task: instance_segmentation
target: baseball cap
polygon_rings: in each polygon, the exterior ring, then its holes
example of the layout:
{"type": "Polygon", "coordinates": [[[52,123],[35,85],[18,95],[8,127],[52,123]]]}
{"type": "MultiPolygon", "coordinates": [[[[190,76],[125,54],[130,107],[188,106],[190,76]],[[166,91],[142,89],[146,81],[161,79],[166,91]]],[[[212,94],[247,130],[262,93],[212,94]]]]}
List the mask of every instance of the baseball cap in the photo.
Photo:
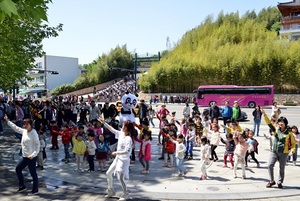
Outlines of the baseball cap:
{"type": "Polygon", "coordinates": [[[237,99],[236,101],[235,99],[234,103],[238,103],[237,99]]]}

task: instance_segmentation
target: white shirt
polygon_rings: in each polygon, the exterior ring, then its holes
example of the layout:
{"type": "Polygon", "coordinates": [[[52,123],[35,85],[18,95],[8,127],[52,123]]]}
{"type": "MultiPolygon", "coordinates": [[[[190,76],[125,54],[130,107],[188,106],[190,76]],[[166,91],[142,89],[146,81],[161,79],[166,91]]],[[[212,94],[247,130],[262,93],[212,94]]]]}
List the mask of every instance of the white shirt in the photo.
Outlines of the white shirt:
{"type": "Polygon", "coordinates": [[[22,148],[22,156],[26,158],[30,157],[28,156],[36,157],[40,150],[40,143],[38,135],[35,129],[32,129],[28,134],[28,131],[15,125],[15,124],[10,121],[7,122],[7,123],[9,127],[10,127],[16,132],[20,134],[22,134],[21,146],[22,148]]]}
{"type": "Polygon", "coordinates": [[[88,141],[86,142],[87,150],[90,156],[91,155],[95,155],[96,146],[94,140],[90,141],[88,141]]]}

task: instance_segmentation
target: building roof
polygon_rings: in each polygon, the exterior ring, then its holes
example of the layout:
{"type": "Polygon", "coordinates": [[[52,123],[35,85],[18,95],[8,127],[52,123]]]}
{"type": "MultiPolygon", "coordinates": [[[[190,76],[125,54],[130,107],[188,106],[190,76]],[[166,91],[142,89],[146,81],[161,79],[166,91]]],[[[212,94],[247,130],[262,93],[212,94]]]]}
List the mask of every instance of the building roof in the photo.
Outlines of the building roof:
{"type": "Polygon", "coordinates": [[[283,16],[289,16],[291,12],[295,12],[296,11],[300,12],[300,0],[293,0],[293,1],[281,3],[278,3],[278,8],[283,16]]]}

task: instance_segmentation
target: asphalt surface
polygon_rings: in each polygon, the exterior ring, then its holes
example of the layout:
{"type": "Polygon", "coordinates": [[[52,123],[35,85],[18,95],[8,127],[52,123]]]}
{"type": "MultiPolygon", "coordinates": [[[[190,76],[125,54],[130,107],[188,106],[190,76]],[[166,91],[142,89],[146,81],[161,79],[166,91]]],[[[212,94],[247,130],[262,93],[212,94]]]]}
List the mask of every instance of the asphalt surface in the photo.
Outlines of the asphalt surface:
{"type": "MultiPolygon", "coordinates": [[[[256,138],[259,142],[259,153],[256,157],[259,161],[261,165],[258,169],[252,160],[246,170],[246,179],[241,179],[241,169],[239,168],[237,172],[239,178],[233,179],[233,171],[229,168],[223,168],[223,160],[224,146],[220,144],[216,150],[219,157],[219,161],[212,163],[207,170],[209,179],[204,181],[199,180],[200,175],[199,160],[199,147],[195,147],[194,155],[194,160],[185,161],[185,164],[188,168],[188,174],[184,177],[177,177],[177,173],[176,168],[162,168],[163,161],[159,160],[160,154],[161,146],[157,145],[157,139],[158,127],[152,128],[154,136],[152,144],[152,160],[150,163],[150,174],[146,175],[141,174],[141,166],[138,161],[130,166],[130,178],[127,182],[130,193],[130,200],[265,200],[263,201],[272,200],[300,200],[300,183],[299,162],[296,167],[290,163],[286,168],[286,176],[283,190],[276,187],[270,188],[264,187],[268,181],[267,163],[269,155],[269,141],[262,136],[263,133],[267,133],[268,129],[264,124],[261,129],[261,136],[256,138]]],[[[58,151],[51,151],[50,136],[47,136],[47,160],[44,170],[38,170],[39,182],[39,195],[27,196],[31,189],[32,183],[28,170],[23,171],[26,181],[27,191],[20,193],[16,193],[18,186],[18,181],[14,170],[19,159],[18,152],[20,146],[18,141],[10,129],[4,125],[4,134],[0,134],[0,200],[92,200],[118,200],[117,196],[121,194],[121,187],[115,177],[114,186],[117,193],[116,198],[106,199],[104,197],[106,190],[106,180],[105,173],[96,171],[92,173],[78,173],[74,171],[76,164],[72,160],[68,165],[60,161],[64,155],[62,145],[58,151]]],[[[278,176],[278,162],[274,170],[276,179],[278,176]]],[[[243,122],[241,127],[249,127],[250,122],[243,122]]],[[[139,143],[136,146],[136,157],[139,149],[139,143]]],[[[159,121],[155,119],[156,127],[159,121]]],[[[183,107],[178,107],[178,112],[183,107]]],[[[98,167],[95,160],[96,169],[98,167]]]]}

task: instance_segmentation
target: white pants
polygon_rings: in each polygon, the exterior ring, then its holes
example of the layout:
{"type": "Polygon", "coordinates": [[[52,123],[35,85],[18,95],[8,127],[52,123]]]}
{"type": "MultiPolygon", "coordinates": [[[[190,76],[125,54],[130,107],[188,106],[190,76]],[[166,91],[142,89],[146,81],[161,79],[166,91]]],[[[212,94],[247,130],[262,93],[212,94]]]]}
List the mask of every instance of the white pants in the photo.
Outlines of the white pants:
{"type": "Polygon", "coordinates": [[[80,154],[76,154],[76,161],[77,167],[78,169],[83,168],[84,168],[83,157],[84,156],[80,154]]]}
{"type": "Polygon", "coordinates": [[[205,160],[201,160],[200,163],[200,168],[202,175],[200,176],[207,176],[206,167],[206,165],[207,161],[205,160]]]}
{"type": "MultiPolygon", "coordinates": [[[[110,166],[106,173],[107,177],[108,189],[113,189],[113,175],[115,171],[117,164],[117,159],[114,159],[113,163],[110,166]]],[[[117,176],[120,182],[122,187],[123,193],[126,193],[127,191],[127,185],[126,187],[124,172],[120,171],[117,171],[117,176]]]]}
{"type": "Polygon", "coordinates": [[[240,164],[241,164],[242,170],[242,174],[245,178],[246,175],[245,170],[245,157],[242,157],[238,155],[234,154],[234,176],[237,176],[236,172],[237,170],[237,165],[240,164]]]}

